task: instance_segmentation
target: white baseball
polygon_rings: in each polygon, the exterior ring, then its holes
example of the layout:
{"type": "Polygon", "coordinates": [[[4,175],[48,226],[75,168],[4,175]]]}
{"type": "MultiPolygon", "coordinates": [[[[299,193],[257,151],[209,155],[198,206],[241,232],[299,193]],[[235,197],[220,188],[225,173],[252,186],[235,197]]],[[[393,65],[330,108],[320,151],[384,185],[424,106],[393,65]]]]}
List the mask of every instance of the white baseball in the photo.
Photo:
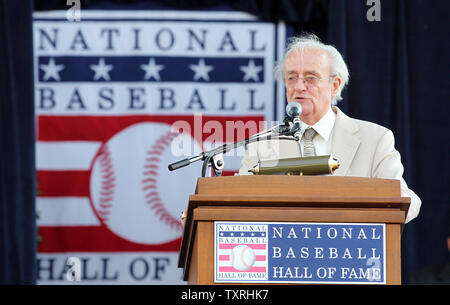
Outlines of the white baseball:
{"type": "Polygon", "coordinates": [[[255,262],[255,254],[253,250],[249,246],[245,245],[238,245],[232,249],[231,259],[231,263],[233,267],[237,270],[242,271],[246,271],[250,269],[253,265],[255,262]]]}
{"type": "MultiPolygon", "coordinates": [[[[180,237],[182,232],[179,214],[186,206],[189,194],[195,193],[196,178],[201,175],[201,164],[184,168],[178,171],[170,172],[167,168],[168,164],[180,160],[180,156],[174,155],[171,149],[171,144],[174,139],[180,136],[171,132],[170,125],[161,123],[145,122],[132,125],[116,134],[102,146],[92,166],[90,186],[91,202],[99,219],[115,234],[129,241],[145,244],[159,244],[172,241],[180,237]]],[[[181,137],[188,137],[193,145],[197,145],[189,134],[181,137]]]]}

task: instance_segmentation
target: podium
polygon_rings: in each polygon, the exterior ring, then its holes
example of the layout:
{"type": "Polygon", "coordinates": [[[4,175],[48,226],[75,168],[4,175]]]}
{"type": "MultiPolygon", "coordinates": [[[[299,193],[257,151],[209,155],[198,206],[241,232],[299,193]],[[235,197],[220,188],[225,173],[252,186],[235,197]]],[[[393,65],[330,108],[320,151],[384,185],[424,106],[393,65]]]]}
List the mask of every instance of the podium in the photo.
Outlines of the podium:
{"type": "MultiPolygon", "coordinates": [[[[186,222],[179,256],[178,267],[183,269],[183,278],[190,284],[215,284],[215,222],[223,221],[234,222],[274,223],[343,224],[383,224],[385,284],[401,284],[401,233],[411,199],[400,195],[400,181],[391,179],[327,176],[296,176],[280,175],[278,176],[237,176],[198,178],[195,194],[189,196],[186,222]]],[[[341,276],[349,276],[348,269],[343,269],[341,276]]]]}

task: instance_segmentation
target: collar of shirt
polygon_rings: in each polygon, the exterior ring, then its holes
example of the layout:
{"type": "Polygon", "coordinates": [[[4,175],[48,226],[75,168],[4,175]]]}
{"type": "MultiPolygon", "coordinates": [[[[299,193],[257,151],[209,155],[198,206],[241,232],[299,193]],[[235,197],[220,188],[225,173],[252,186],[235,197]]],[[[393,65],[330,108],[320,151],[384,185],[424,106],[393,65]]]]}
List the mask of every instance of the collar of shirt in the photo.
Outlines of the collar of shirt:
{"type": "Polygon", "coordinates": [[[313,125],[312,126],[308,125],[301,121],[301,125],[302,133],[309,127],[313,127],[316,132],[326,141],[328,141],[330,137],[336,119],[336,115],[333,111],[331,107],[330,107],[327,113],[317,122],[313,125]]]}

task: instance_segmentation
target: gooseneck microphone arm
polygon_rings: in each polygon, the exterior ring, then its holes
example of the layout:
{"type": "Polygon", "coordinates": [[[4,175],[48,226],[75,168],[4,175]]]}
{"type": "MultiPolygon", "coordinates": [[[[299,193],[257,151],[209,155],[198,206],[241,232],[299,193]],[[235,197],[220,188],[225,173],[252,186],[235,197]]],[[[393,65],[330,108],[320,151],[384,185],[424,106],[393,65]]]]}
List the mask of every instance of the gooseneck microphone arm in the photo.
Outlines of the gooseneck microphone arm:
{"type": "Polygon", "coordinates": [[[263,140],[275,140],[279,139],[294,140],[298,141],[300,130],[300,121],[299,116],[302,112],[302,108],[300,104],[296,102],[289,102],[286,108],[287,117],[285,118],[284,123],[258,133],[244,140],[231,143],[227,143],[211,150],[202,152],[196,156],[178,161],[169,165],[168,170],[173,171],[189,165],[200,160],[204,161],[202,169],[202,177],[205,177],[208,164],[212,166],[216,175],[220,175],[221,171],[219,167],[223,168],[223,164],[215,164],[223,162],[223,159],[218,162],[213,162],[213,158],[218,155],[226,153],[241,146],[263,140]]]}
{"type": "Polygon", "coordinates": [[[232,150],[247,144],[253,143],[258,141],[267,140],[285,139],[290,140],[296,140],[293,137],[292,128],[287,120],[285,120],[284,124],[277,125],[269,129],[265,130],[250,137],[244,140],[231,143],[227,143],[220,146],[211,150],[202,152],[196,156],[178,161],[169,165],[168,170],[173,171],[189,165],[193,163],[198,161],[203,160],[204,162],[202,170],[202,177],[205,177],[207,166],[210,162],[211,163],[216,172],[215,163],[211,162],[213,157],[220,154],[224,154],[232,150]]]}

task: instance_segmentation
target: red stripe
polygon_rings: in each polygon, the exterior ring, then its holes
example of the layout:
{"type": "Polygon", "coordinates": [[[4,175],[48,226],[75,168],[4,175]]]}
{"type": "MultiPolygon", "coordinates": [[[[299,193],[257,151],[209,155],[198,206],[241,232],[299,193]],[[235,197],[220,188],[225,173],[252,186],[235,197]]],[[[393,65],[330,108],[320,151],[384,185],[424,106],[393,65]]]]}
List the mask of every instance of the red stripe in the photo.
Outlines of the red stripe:
{"type": "Polygon", "coordinates": [[[239,245],[245,245],[253,249],[258,250],[264,250],[266,249],[266,245],[264,244],[219,244],[219,249],[232,249],[239,245]]]}
{"type": "Polygon", "coordinates": [[[38,191],[38,195],[47,197],[64,196],[71,196],[86,197],[90,195],[89,190],[90,172],[88,171],[67,170],[61,171],[57,171],[37,170],[38,191]]]}
{"type": "MultiPolygon", "coordinates": [[[[78,197],[89,197],[90,195],[89,191],[90,173],[89,171],[65,170],[66,171],[43,170],[37,170],[38,192],[38,196],[53,197],[75,196],[78,197]]],[[[223,171],[222,176],[232,176],[238,171],[234,170],[229,170],[227,171],[223,171]]]]}
{"type": "Polygon", "coordinates": [[[242,271],[236,269],[232,267],[226,266],[227,267],[223,266],[225,267],[219,267],[219,272],[266,272],[266,267],[252,267],[248,270],[242,271]]]}
{"type": "MultiPolygon", "coordinates": [[[[219,261],[229,261],[230,259],[230,255],[219,255],[219,261]]],[[[266,260],[266,256],[264,255],[255,255],[255,261],[264,261],[266,260]]]]}
{"type": "Polygon", "coordinates": [[[219,261],[229,261],[230,259],[230,255],[219,255],[219,261]]]}
{"type": "Polygon", "coordinates": [[[38,228],[38,234],[43,238],[38,247],[38,253],[82,252],[126,252],[166,251],[177,252],[180,250],[181,238],[165,243],[156,245],[149,245],[134,243],[121,238],[112,233],[105,226],[74,226],[52,227],[42,226],[38,228]]]}
{"type": "MultiPolygon", "coordinates": [[[[167,116],[145,115],[119,116],[58,116],[38,115],[38,141],[102,141],[104,142],[123,129],[134,124],[144,122],[154,122],[165,123],[169,125],[181,120],[187,122],[191,129],[191,134],[194,138],[194,133],[201,133],[203,141],[214,134],[220,132],[213,129],[209,132],[202,132],[205,124],[210,121],[218,121],[223,127],[222,137],[224,141],[230,142],[232,140],[239,141],[249,136],[249,130],[245,129],[245,134],[241,134],[242,129],[236,130],[230,123],[241,121],[245,124],[249,122],[259,122],[264,120],[264,116],[221,117],[223,116],[203,116],[194,120],[194,116],[167,116]],[[229,130],[226,127],[229,121],[229,130]]],[[[256,129],[252,133],[259,131],[259,124],[255,124],[256,129]]],[[[254,125],[250,123],[246,126],[254,125]]]]}
{"type": "MultiPolygon", "coordinates": [[[[236,172],[237,173],[240,172],[238,171],[240,170],[223,170],[222,172],[222,176],[234,176],[236,172]]],[[[213,171],[211,168],[211,176],[213,175],[213,171]]]]}

